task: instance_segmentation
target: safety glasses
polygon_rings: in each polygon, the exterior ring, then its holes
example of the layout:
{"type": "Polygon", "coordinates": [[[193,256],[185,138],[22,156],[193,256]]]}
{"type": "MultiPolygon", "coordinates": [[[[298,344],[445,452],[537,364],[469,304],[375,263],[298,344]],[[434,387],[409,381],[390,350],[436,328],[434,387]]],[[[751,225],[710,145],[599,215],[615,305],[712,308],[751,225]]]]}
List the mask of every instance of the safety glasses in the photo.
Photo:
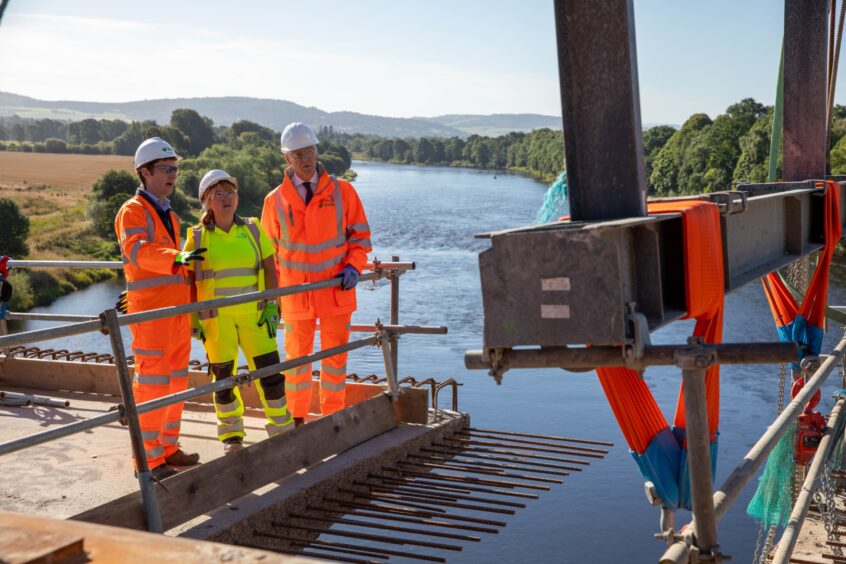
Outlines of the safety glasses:
{"type": "Polygon", "coordinates": [[[173,174],[178,173],[179,167],[174,165],[155,165],[153,168],[162,170],[166,174],[173,174]]]}

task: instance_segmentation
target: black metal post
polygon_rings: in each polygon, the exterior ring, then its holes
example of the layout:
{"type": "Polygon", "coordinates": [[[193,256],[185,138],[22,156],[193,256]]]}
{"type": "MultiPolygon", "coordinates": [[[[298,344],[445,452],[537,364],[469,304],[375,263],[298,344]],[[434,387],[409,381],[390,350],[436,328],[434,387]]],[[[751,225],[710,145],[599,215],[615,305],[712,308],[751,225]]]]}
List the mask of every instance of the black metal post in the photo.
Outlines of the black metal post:
{"type": "Polygon", "coordinates": [[[826,20],[829,2],[798,0],[785,0],[784,62],[783,179],[787,181],[824,178],[825,172],[826,106],[827,32],[826,20]]]}
{"type": "Polygon", "coordinates": [[[588,221],[646,216],[646,193],[634,26],[634,12],[632,0],[555,0],[555,12],[569,204],[572,219],[588,221]]]}

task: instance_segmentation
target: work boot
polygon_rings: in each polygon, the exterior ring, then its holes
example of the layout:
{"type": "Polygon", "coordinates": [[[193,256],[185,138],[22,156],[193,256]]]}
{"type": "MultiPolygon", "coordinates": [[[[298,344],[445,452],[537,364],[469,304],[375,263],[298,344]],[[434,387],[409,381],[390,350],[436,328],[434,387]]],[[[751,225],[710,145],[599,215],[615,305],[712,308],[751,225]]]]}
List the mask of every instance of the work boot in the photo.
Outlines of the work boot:
{"type": "Polygon", "coordinates": [[[224,452],[226,455],[233,454],[239,451],[243,448],[243,443],[241,437],[231,437],[223,440],[224,448],[224,452]]]}
{"type": "MultiPolygon", "coordinates": [[[[163,464],[151,470],[152,478],[156,481],[160,481],[165,479],[178,473],[179,472],[177,469],[167,465],[168,464],[163,464]]],[[[138,472],[136,469],[135,473],[135,477],[138,478],[138,472]]]]}
{"type": "Polygon", "coordinates": [[[304,418],[300,417],[294,417],[293,419],[295,426],[295,428],[301,426],[305,424],[305,422],[304,418]]]}
{"type": "Polygon", "coordinates": [[[180,448],[169,456],[165,458],[165,464],[173,466],[191,466],[196,465],[199,461],[199,453],[186,453],[180,448]]]}

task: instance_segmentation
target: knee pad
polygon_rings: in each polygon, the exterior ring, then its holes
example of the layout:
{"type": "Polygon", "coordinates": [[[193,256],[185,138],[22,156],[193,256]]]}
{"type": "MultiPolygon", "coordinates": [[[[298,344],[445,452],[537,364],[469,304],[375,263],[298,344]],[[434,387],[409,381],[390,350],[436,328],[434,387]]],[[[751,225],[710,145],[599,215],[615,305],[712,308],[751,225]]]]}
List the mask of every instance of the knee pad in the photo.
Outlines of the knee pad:
{"type": "MultiPolygon", "coordinates": [[[[285,380],[284,375],[280,372],[264,377],[259,380],[265,395],[266,399],[280,399],[284,394],[284,386],[285,380]]],[[[278,351],[272,351],[268,353],[254,357],[253,361],[257,369],[280,363],[280,359],[278,351]]]]}
{"type": "MultiPolygon", "coordinates": [[[[230,361],[223,363],[213,363],[209,365],[209,372],[214,376],[214,380],[218,381],[222,379],[232,377],[234,373],[234,361],[230,361]]],[[[218,403],[225,405],[234,402],[236,398],[232,388],[216,391],[214,394],[218,403]]]]}

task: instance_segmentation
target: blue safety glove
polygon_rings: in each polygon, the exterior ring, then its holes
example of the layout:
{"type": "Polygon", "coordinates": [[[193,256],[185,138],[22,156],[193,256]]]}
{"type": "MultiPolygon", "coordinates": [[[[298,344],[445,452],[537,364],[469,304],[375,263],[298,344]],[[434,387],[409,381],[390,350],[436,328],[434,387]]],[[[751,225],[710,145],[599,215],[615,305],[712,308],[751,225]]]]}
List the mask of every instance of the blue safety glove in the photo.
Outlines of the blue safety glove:
{"type": "Polygon", "coordinates": [[[205,343],[206,339],[202,325],[198,313],[191,313],[192,327],[192,337],[205,343]]]}
{"type": "Polygon", "coordinates": [[[119,313],[124,314],[128,313],[127,290],[123,290],[119,295],[118,299],[115,304],[115,308],[119,313]]]}
{"type": "Polygon", "coordinates": [[[257,325],[260,326],[266,324],[268,334],[271,339],[275,339],[279,322],[279,310],[276,302],[270,301],[272,302],[267,302],[261,314],[257,325]]]}
{"type": "Polygon", "coordinates": [[[182,251],[178,253],[174,261],[174,266],[179,266],[188,265],[190,261],[202,261],[206,259],[201,255],[206,252],[207,248],[200,248],[192,251],[182,251]]]}
{"type": "Polygon", "coordinates": [[[358,282],[360,274],[352,265],[346,265],[340,274],[335,277],[342,278],[341,288],[344,290],[349,290],[354,288],[358,282]]]}

